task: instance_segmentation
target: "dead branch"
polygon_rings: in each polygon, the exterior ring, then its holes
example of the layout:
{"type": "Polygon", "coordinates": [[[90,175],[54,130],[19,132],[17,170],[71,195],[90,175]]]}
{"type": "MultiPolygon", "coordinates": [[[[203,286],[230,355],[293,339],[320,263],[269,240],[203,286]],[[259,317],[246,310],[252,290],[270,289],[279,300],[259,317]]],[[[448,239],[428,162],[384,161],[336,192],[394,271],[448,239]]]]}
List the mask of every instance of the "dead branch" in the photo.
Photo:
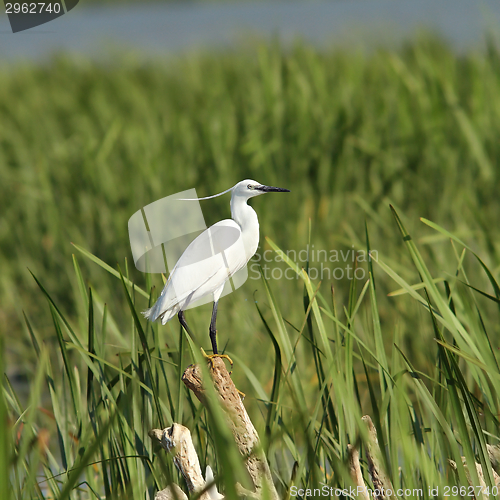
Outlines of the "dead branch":
{"type": "Polygon", "coordinates": [[[386,498],[396,499],[394,493],[394,489],[391,482],[384,469],[381,451],[378,443],[377,432],[370,416],[366,415],[361,418],[365,423],[367,425],[369,438],[367,444],[367,456],[370,476],[375,490],[378,493],[375,496],[377,500],[382,500],[386,498]],[[386,494],[387,490],[393,493],[390,495],[386,494]]]}
{"type": "Polygon", "coordinates": [[[500,473],[500,448],[497,444],[495,446],[487,444],[487,449],[489,457],[489,459],[496,473],[500,473]]]}
{"type": "Polygon", "coordinates": [[[155,496],[154,500],[188,500],[187,496],[180,488],[177,484],[172,484],[163,490],[157,492],[155,496]]]}
{"type": "Polygon", "coordinates": [[[359,457],[359,453],[357,449],[352,445],[348,445],[349,458],[348,462],[349,466],[350,475],[354,485],[357,487],[357,491],[361,492],[358,497],[362,500],[371,500],[368,494],[368,490],[365,484],[362,474],[360,466],[359,457]]]}
{"type": "MultiPolygon", "coordinates": [[[[223,360],[219,358],[212,358],[208,367],[215,389],[218,394],[234,439],[241,454],[244,458],[245,464],[253,483],[256,493],[260,496],[264,488],[269,490],[271,500],[275,500],[279,498],[273,483],[271,473],[265,456],[260,447],[259,436],[246,411],[239,393],[230,377],[223,360]]],[[[200,402],[206,406],[206,394],[203,384],[201,369],[198,365],[190,365],[185,371],[182,378],[185,385],[193,392],[200,402]]]]}
{"type": "MultiPolygon", "coordinates": [[[[482,497],[489,498],[489,495],[484,492],[488,491],[484,477],[483,470],[481,464],[475,463],[477,473],[482,491],[482,497]]],[[[466,476],[470,486],[473,486],[471,478],[469,469],[466,461],[466,457],[462,456],[462,462],[465,470],[466,476]]],[[[500,487],[500,477],[495,470],[492,470],[495,483],[495,486],[500,487]]],[[[455,461],[449,459],[448,462],[455,474],[457,474],[457,466],[455,461]]],[[[477,498],[477,495],[474,496],[477,498]]],[[[492,462],[492,466],[494,465],[492,462]]],[[[491,455],[490,458],[491,461],[491,455]]]]}
{"type": "MultiPolygon", "coordinates": [[[[203,478],[199,462],[198,456],[194,447],[189,429],[179,424],[174,424],[163,431],[156,429],[149,432],[150,437],[158,442],[166,451],[174,453],[174,463],[185,479],[188,489],[190,493],[196,493],[201,491],[205,488],[206,484],[203,478]]],[[[211,500],[210,496],[206,491],[199,496],[200,500],[211,500]]],[[[170,489],[167,493],[171,498],[175,498],[175,494],[170,489]]],[[[177,484],[172,487],[178,488],[177,484]]],[[[177,499],[181,500],[182,496],[177,499]]]]}

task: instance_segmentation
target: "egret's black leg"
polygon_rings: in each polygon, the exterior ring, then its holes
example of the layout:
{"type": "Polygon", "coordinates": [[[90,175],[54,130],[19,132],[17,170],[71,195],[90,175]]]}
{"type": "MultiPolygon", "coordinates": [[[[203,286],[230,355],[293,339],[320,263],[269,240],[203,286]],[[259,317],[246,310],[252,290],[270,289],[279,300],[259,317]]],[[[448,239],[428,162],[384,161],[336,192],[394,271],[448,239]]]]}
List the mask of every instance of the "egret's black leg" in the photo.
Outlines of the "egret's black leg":
{"type": "Polygon", "coordinates": [[[183,311],[181,309],[178,314],[178,318],[181,325],[186,331],[188,333],[190,333],[187,323],[185,319],[183,311]]]}
{"type": "Polygon", "coordinates": [[[218,304],[218,300],[217,302],[214,302],[211,321],[209,329],[209,335],[211,340],[212,346],[213,354],[218,354],[218,352],[216,340],[216,320],[218,304]]]}

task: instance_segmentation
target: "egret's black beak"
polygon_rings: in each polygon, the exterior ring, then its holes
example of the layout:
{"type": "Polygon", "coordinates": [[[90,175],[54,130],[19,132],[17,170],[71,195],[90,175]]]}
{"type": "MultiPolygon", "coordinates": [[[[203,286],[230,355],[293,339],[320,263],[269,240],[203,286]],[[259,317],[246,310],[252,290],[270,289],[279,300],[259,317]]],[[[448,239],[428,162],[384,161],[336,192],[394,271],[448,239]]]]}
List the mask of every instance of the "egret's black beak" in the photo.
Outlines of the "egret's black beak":
{"type": "Polygon", "coordinates": [[[276,187],[270,186],[261,185],[254,188],[256,189],[263,192],[290,192],[290,190],[283,188],[276,187]]]}

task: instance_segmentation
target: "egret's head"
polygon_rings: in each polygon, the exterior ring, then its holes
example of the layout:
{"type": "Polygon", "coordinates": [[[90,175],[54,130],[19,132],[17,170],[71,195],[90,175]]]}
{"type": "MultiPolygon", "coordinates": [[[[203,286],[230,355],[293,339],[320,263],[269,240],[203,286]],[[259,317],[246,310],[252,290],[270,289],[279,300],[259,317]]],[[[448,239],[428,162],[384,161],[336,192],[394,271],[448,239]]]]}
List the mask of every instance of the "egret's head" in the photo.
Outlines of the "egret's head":
{"type": "Polygon", "coordinates": [[[263,185],[251,179],[241,181],[234,186],[220,193],[206,197],[189,199],[177,199],[180,201],[193,201],[206,200],[214,198],[230,192],[232,193],[232,200],[237,197],[245,199],[249,199],[249,198],[270,192],[290,192],[288,189],[263,185]]]}
{"type": "Polygon", "coordinates": [[[270,192],[289,192],[288,189],[270,186],[263,185],[251,179],[247,179],[240,182],[233,187],[232,192],[232,197],[239,196],[247,199],[256,196],[270,192]]]}

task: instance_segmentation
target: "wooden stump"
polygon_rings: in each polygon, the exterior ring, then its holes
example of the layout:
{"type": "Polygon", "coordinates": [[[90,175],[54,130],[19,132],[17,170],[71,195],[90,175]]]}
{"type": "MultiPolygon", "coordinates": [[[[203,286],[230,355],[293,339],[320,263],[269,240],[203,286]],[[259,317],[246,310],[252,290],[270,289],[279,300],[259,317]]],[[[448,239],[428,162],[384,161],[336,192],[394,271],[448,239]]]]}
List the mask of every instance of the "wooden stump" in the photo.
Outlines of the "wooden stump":
{"type": "MultiPolygon", "coordinates": [[[[270,498],[274,500],[279,498],[273,483],[271,473],[265,456],[260,447],[259,437],[256,430],[251,421],[241,399],[241,393],[236,389],[222,358],[211,358],[208,368],[217,394],[218,394],[234,439],[241,454],[245,459],[245,466],[252,480],[256,492],[259,497],[264,487],[270,491],[270,498]]],[[[203,384],[201,369],[198,365],[190,365],[183,374],[182,381],[195,395],[202,404],[206,406],[206,394],[203,384]]]]}
{"type": "MultiPolygon", "coordinates": [[[[264,491],[268,491],[268,497],[272,500],[279,499],[265,455],[261,447],[258,434],[250,419],[242,401],[241,394],[236,388],[222,359],[217,357],[210,360],[208,368],[215,390],[239,451],[244,458],[244,463],[254,486],[254,492],[246,490],[237,483],[236,488],[239,495],[255,498],[261,498],[264,491]]],[[[190,430],[179,424],[174,423],[171,427],[162,430],[155,429],[149,432],[150,437],[158,442],[167,451],[174,453],[174,463],[185,479],[190,493],[201,493],[199,499],[208,500],[216,498],[224,498],[216,490],[215,486],[210,487],[202,475],[197,454],[192,442],[190,430]]],[[[182,378],[184,383],[204,406],[207,406],[207,396],[202,377],[202,369],[197,365],[190,365],[185,371],[182,378]]],[[[157,494],[156,500],[171,498],[184,499],[176,485],[172,485],[157,494]]]]}

